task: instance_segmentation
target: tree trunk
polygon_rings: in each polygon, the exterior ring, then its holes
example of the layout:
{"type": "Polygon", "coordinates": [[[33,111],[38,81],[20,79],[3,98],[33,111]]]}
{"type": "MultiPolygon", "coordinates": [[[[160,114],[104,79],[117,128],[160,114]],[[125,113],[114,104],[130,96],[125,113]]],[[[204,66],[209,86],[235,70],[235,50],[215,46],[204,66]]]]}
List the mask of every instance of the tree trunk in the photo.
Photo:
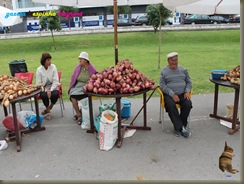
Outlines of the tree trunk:
{"type": "Polygon", "coordinates": [[[52,37],[53,41],[54,49],[56,49],[55,40],[54,39],[53,30],[51,30],[52,37]]]}

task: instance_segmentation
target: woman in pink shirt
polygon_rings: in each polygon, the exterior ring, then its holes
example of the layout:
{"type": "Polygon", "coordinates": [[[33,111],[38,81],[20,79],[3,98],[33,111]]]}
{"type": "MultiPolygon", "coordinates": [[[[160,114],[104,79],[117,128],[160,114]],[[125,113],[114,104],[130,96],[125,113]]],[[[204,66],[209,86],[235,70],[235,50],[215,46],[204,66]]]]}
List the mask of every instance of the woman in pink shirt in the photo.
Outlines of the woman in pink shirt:
{"type": "Polygon", "coordinates": [[[87,52],[81,52],[78,58],[79,59],[79,63],[74,70],[74,71],[71,77],[70,85],[68,90],[68,94],[70,97],[70,101],[71,101],[73,106],[76,113],[76,115],[74,116],[77,121],[77,122],[80,126],[82,119],[82,113],[78,106],[78,101],[82,99],[87,97],[83,90],[83,87],[87,82],[90,79],[91,75],[96,74],[97,72],[96,68],[90,63],[89,56],[87,52]]]}

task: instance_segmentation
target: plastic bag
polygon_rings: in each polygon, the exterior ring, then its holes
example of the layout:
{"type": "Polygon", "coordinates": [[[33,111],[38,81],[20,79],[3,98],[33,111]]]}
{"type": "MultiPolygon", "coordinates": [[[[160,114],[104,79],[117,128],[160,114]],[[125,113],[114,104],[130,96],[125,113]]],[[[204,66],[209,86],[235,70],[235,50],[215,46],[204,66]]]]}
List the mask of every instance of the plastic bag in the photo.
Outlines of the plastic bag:
{"type": "Polygon", "coordinates": [[[20,122],[23,126],[23,127],[28,128],[29,127],[27,122],[26,121],[27,116],[32,114],[36,114],[32,111],[21,111],[17,113],[17,117],[20,122]]]}
{"type": "Polygon", "coordinates": [[[97,132],[97,137],[99,140],[100,136],[100,132],[99,134],[100,128],[100,120],[101,116],[99,114],[98,116],[94,118],[94,125],[98,133],[97,132]]]}
{"type": "Polygon", "coordinates": [[[3,150],[5,150],[8,146],[7,142],[4,140],[0,140],[0,151],[3,150]]]}
{"type": "MultiPolygon", "coordinates": [[[[14,123],[13,116],[7,116],[2,120],[2,124],[6,127],[5,128],[11,131],[15,131],[14,127],[14,123]]],[[[23,127],[19,120],[17,118],[17,124],[20,130],[22,127],[23,127]]]]}
{"type": "MultiPolygon", "coordinates": [[[[31,114],[29,115],[28,115],[26,119],[26,123],[28,124],[28,127],[32,128],[32,129],[36,127],[37,125],[37,121],[36,123],[37,119],[37,118],[36,114],[31,114]]],[[[41,125],[44,118],[44,116],[42,115],[39,116],[40,121],[40,125],[41,125]]]]}
{"type": "Polygon", "coordinates": [[[103,112],[102,113],[100,121],[100,133],[99,144],[99,148],[102,150],[110,150],[114,145],[117,140],[118,136],[118,117],[117,113],[111,110],[107,110],[103,112]]]}
{"type": "Polygon", "coordinates": [[[85,98],[79,101],[79,108],[81,109],[82,113],[82,119],[81,128],[84,129],[90,129],[90,122],[89,107],[88,100],[89,99],[85,98]]]}
{"type": "Polygon", "coordinates": [[[98,133],[97,132],[97,137],[99,140],[100,136],[100,121],[102,112],[107,111],[105,110],[109,110],[116,111],[116,103],[112,103],[114,104],[103,104],[100,106],[99,107],[99,115],[97,115],[94,119],[94,125],[98,133]]]}
{"type": "Polygon", "coordinates": [[[100,114],[106,110],[109,110],[116,111],[116,105],[115,107],[116,103],[112,104],[102,104],[99,108],[100,115],[102,115],[100,114]]]}

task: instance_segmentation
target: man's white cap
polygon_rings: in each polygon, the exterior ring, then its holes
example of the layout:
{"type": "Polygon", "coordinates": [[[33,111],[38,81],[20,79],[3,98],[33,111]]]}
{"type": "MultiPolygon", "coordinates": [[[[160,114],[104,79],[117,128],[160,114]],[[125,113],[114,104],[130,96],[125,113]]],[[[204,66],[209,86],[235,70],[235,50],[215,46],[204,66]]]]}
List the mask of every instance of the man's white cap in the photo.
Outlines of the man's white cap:
{"type": "Polygon", "coordinates": [[[87,52],[81,52],[79,56],[78,55],[79,60],[81,58],[86,59],[89,63],[89,56],[87,52]]]}
{"type": "Polygon", "coordinates": [[[173,56],[178,56],[178,53],[176,52],[172,52],[168,54],[167,57],[168,58],[175,57],[173,56]]]}

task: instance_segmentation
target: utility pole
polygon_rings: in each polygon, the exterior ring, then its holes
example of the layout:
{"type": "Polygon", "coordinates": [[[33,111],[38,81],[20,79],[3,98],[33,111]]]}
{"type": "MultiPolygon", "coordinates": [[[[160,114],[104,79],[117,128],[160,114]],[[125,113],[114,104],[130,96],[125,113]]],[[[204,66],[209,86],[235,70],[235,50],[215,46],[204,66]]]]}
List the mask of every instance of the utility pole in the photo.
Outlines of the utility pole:
{"type": "Polygon", "coordinates": [[[117,8],[117,0],[112,1],[114,2],[114,23],[113,21],[114,27],[114,41],[115,57],[115,66],[118,62],[118,43],[117,28],[117,11],[118,13],[117,8]]]}

